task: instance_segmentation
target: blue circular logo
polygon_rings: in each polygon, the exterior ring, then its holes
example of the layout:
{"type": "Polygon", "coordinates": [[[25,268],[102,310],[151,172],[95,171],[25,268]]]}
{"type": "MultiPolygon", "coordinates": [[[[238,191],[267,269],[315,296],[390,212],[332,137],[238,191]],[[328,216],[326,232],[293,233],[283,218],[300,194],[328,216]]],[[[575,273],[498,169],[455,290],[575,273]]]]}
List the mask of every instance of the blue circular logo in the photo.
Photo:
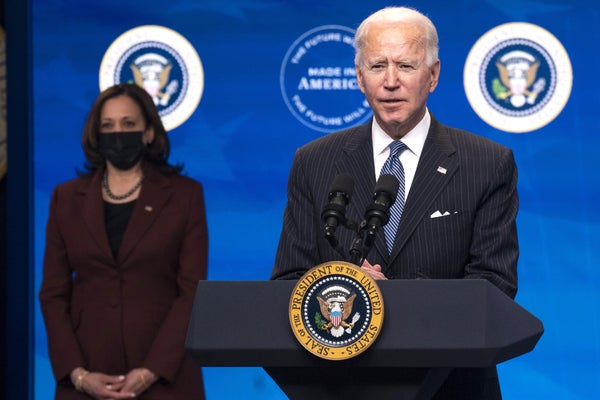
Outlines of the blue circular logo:
{"type": "Polygon", "coordinates": [[[372,115],[371,110],[358,85],[354,63],[354,30],[343,26],[327,25],[310,30],[299,37],[288,50],[282,63],[280,75],[280,86],[285,103],[294,117],[303,124],[313,130],[327,133],[347,128],[366,122],[372,115]]]}
{"type": "Polygon", "coordinates": [[[135,28],[124,33],[111,44],[102,61],[100,69],[100,90],[122,82],[135,83],[146,90],[152,97],[166,129],[170,130],[182,124],[195,110],[203,93],[204,77],[202,65],[196,51],[186,39],[173,30],[164,27],[149,25],[135,28]]]}
{"type": "Polygon", "coordinates": [[[568,55],[558,40],[547,31],[535,25],[524,23],[509,23],[497,27],[484,34],[473,47],[467,58],[464,71],[464,84],[467,97],[472,107],[481,118],[493,127],[509,132],[519,133],[532,131],[541,128],[550,122],[562,111],[569,97],[572,85],[572,70],[568,55]]]}

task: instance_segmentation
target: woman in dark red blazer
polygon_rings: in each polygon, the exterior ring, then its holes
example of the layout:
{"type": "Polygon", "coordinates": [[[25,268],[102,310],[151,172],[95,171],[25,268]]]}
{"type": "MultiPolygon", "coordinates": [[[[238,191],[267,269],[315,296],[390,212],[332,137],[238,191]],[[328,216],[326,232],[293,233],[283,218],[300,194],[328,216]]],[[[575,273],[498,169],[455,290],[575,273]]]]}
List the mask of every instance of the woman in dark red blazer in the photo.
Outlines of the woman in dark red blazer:
{"type": "Polygon", "coordinates": [[[57,186],[52,196],[47,227],[43,279],[39,295],[48,337],[49,354],[56,381],[56,399],[122,399],[136,397],[142,399],[204,399],[201,370],[183,347],[198,279],[206,279],[208,240],[202,185],[180,174],[181,167],[168,164],[169,141],[153,101],[145,90],[135,85],[119,84],[102,92],[89,112],[82,139],[86,160],[86,171],[77,178],[57,186]]]}

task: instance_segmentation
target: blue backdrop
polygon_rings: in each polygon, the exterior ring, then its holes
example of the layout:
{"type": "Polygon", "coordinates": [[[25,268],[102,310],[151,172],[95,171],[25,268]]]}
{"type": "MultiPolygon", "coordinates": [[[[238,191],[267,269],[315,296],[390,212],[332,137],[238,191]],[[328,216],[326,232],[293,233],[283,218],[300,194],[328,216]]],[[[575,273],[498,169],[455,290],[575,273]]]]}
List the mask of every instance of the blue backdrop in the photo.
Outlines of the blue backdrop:
{"type": "MultiPolygon", "coordinates": [[[[39,290],[44,243],[44,233],[50,194],[56,184],[74,177],[83,160],[79,137],[87,111],[99,91],[99,67],[108,48],[122,33],[141,25],[159,25],[175,30],[192,44],[201,60],[204,72],[204,85],[200,103],[188,119],[171,131],[172,161],[184,161],[188,175],[204,183],[210,234],[209,280],[263,280],[269,277],[281,226],[287,176],[295,149],[339,126],[361,122],[370,115],[352,82],[353,50],[343,39],[370,13],[390,3],[386,1],[270,0],[172,0],[168,2],[153,0],[56,1],[33,0],[33,22],[35,206],[35,291],[39,290]],[[336,66],[341,69],[314,71],[324,86],[326,77],[337,77],[341,89],[299,93],[294,83],[316,58],[321,60],[320,66],[336,66]],[[318,50],[299,53],[299,43],[320,37],[324,41],[318,50]],[[340,41],[327,42],[318,29],[338,31],[340,41]],[[298,117],[302,109],[315,110],[314,119],[298,117]],[[342,119],[320,119],[329,110],[342,119]]],[[[502,0],[450,2],[443,0],[411,1],[410,5],[428,14],[438,27],[442,68],[440,83],[428,105],[441,122],[481,134],[513,148],[519,169],[520,212],[518,222],[521,250],[519,265],[520,286],[516,301],[543,321],[546,331],[534,351],[498,366],[505,399],[592,399],[598,396],[594,383],[600,375],[600,255],[600,218],[596,212],[600,197],[596,148],[600,146],[597,87],[599,83],[600,8],[582,0],[502,0]],[[464,63],[475,42],[491,28],[510,22],[528,22],[548,30],[561,42],[571,59],[574,81],[567,105],[553,121],[534,131],[515,135],[492,127],[478,116],[468,101],[463,84],[464,63]]],[[[205,368],[207,399],[256,398],[286,398],[261,368],[205,368]]],[[[51,399],[54,385],[47,356],[45,330],[36,300],[35,321],[35,399],[51,399]]]]}

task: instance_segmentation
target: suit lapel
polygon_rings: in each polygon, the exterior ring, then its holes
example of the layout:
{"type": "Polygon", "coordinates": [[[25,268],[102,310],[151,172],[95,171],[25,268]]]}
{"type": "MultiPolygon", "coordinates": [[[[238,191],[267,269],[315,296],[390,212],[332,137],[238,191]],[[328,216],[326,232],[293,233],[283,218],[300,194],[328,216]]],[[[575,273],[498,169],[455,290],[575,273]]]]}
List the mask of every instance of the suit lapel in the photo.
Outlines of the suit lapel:
{"type": "Polygon", "coordinates": [[[151,227],[172,194],[172,188],[169,180],[161,175],[152,173],[147,175],[144,181],[138,198],[126,230],[119,250],[118,257],[119,264],[123,263],[135,248],[147,230],[151,227]]]}
{"type": "MultiPolygon", "coordinates": [[[[354,193],[351,200],[350,205],[355,215],[359,216],[359,222],[363,220],[365,211],[373,200],[373,191],[376,183],[373,156],[373,150],[371,130],[372,121],[369,122],[356,128],[353,132],[348,132],[348,135],[352,135],[343,147],[344,156],[339,159],[336,165],[337,172],[348,172],[354,179],[354,193]]],[[[387,261],[389,256],[387,250],[383,229],[376,237],[374,248],[379,252],[381,257],[387,261]]]]}
{"type": "Polygon", "coordinates": [[[375,175],[373,161],[373,156],[370,123],[357,127],[355,131],[349,132],[348,135],[352,135],[343,147],[344,156],[339,159],[335,167],[337,173],[345,172],[351,175],[354,179],[354,192],[350,204],[356,214],[362,217],[364,213],[366,204],[363,204],[364,199],[371,199],[375,181],[375,175]],[[365,160],[371,160],[366,165],[365,160]]]}
{"type": "Polygon", "coordinates": [[[83,180],[78,193],[83,196],[83,205],[82,210],[84,222],[90,234],[100,249],[111,261],[113,257],[109,244],[104,221],[104,206],[101,189],[101,183],[102,171],[97,171],[91,180],[83,180]]]}
{"type": "Polygon", "coordinates": [[[429,217],[427,213],[435,199],[448,183],[459,167],[458,157],[454,156],[456,150],[445,127],[443,126],[432,116],[431,125],[418,165],[416,172],[404,209],[396,238],[391,261],[398,255],[420,222],[429,217]]]}

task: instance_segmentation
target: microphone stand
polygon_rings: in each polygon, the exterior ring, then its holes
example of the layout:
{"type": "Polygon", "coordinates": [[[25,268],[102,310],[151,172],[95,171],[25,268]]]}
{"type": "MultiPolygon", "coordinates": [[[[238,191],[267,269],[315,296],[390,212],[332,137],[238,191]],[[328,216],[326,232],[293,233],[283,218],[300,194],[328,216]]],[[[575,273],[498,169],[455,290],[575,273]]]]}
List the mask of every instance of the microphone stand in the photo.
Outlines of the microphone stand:
{"type": "MultiPolygon", "coordinates": [[[[357,233],[351,244],[349,252],[349,262],[360,267],[369,253],[375,242],[376,235],[380,227],[373,220],[375,217],[380,222],[383,227],[388,221],[388,216],[385,208],[377,204],[370,206],[366,215],[370,218],[368,222],[365,218],[360,224],[350,220],[346,220],[343,226],[357,233]]],[[[345,254],[336,237],[334,232],[329,231],[325,229],[325,236],[333,248],[341,255],[346,258],[345,254]]]]}
{"type": "MultiPolygon", "coordinates": [[[[360,266],[366,255],[363,244],[362,233],[361,233],[366,225],[366,221],[363,221],[359,224],[352,220],[344,218],[342,226],[352,231],[356,232],[356,237],[353,241],[350,251],[350,262],[356,265],[360,266]]],[[[348,258],[335,234],[335,229],[331,229],[330,227],[325,227],[324,232],[324,236],[334,250],[346,261],[348,258]]]]}
{"type": "Polygon", "coordinates": [[[324,236],[327,240],[333,249],[345,259],[346,257],[345,253],[342,246],[340,245],[338,240],[333,229],[327,229],[327,227],[326,226],[324,236]]]}
{"type": "Polygon", "coordinates": [[[365,259],[363,242],[361,237],[357,235],[357,237],[353,240],[350,251],[350,260],[349,262],[355,265],[360,267],[365,259]]]}
{"type": "MultiPolygon", "coordinates": [[[[327,207],[330,207],[321,214],[326,217],[330,214],[340,221],[342,226],[355,232],[356,234],[351,244],[349,251],[349,262],[360,267],[361,267],[367,256],[374,244],[377,233],[381,227],[387,224],[389,217],[388,212],[391,205],[395,202],[395,198],[398,187],[398,180],[392,175],[387,174],[381,176],[375,188],[374,203],[369,206],[366,211],[363,219],[359,224],[346,218],[344,209],[331,204],[327,207]]],[[[335,228],[326,224],[324,232],[325,237],[338,254],[346,258],[343,249],[335,235],[335,228]]]]}
{"type": "Polygon", "coordinates": [[[374,238],[377,231],[373,226],[369,226],[366,220],[363,220],[356,231],[356,235],[351,245],[350,251],[350,262],[355,265],[361,267],[372,247],[374,243],[374,238]]]}
{"type": "MultiPolygon", "coordinates": [[[[344,218],[342,226],[356,233],[355,237],[352,242],[349,251],[349,262],[360,267],[366,258],[371,249],[374,244],[376,235],[378,231],[377,225],[369,222],[365,219],[358,223],[349,219],[344,218]]],[[[324,232],[324,236],[335,251],[342,256],[345,261],[348,258],[335,234],[335,230],[325,226],[324,232]]],[[[387,221],[387,215],[378,205],[374,205],[369,208],[370,213],[375,212],[377,217],[381,218],[384,226],[387,221]]]]}

